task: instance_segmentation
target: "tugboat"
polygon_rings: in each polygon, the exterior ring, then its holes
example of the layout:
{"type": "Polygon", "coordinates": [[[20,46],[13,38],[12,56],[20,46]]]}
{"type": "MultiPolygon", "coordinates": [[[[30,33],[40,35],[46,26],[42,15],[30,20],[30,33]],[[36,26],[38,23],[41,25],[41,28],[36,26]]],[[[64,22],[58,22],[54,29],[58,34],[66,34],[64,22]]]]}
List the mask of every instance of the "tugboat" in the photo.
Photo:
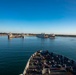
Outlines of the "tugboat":
{"type": "Polygon", "coordinates": [[[25,68],[23,74],[19,74],[22,75],[76,75],[76,62],[72,60],[71,60],[68,58],[61,55],[56,54],[51,52],[51,53],[47,51],[43,51],[42,50],[35,52],[29,59],[25,68]]]}

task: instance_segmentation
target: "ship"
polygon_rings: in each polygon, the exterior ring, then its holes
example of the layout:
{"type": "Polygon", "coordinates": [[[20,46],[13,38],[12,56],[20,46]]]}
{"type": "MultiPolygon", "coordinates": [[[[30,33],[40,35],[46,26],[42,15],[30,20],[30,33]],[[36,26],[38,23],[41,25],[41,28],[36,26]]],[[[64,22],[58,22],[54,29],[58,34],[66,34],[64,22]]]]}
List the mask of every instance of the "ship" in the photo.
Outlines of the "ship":
{"type": "Polygon", "coordinates": [[[48,34],[43,33],[35,35],[40,38],[55,38],[55,34],[48,34]]]}
{"type": "Polygon", "coordinates": [[[31,56],[28,61],[24,70],[22,74],[19,75],[76,75],[76,62],[75,61],[68,58],[64,56],[56,54],[52,52],[48,52],[46,49],[46,51],[40,50],[36,52],[32,55],[31,56]]]}
{"type": "Polygon", "coordinates": [[[8,39],[15,38],[24,38],[24,34],[19,35],[15,34],[17,35],[14,35],[11,33],[8,34],[8,39]]]}

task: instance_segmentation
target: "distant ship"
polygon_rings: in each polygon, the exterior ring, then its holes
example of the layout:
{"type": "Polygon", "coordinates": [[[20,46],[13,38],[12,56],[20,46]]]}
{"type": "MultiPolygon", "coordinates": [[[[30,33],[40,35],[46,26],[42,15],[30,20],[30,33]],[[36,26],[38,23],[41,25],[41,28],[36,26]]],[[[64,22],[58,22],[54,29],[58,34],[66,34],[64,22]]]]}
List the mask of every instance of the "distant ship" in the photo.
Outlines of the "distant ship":
{"type": "Polygon", "coordinates": [[[24,38],[24,37],[23,33],[22,35],[14,35],[11,33],[8,34],[8,39],[15,38],[24,38]]]}
{"type": "Polygon", "coordinates": [[[55,38],[55,34],[48,34],[43,33],[35,35],[40,38],[55,38]]]}
{"type": "Polygon", "coordinates": [[[76,62],[72,60],[71,60],[68,58],[61,55],[58,55],[53,53],[47,52],[49,51],[44,51],[40,50],[40,51],[35,52],[29,59],[25,68],[23,74],[19,74],[22,75],[76,75],[76,62]]]}

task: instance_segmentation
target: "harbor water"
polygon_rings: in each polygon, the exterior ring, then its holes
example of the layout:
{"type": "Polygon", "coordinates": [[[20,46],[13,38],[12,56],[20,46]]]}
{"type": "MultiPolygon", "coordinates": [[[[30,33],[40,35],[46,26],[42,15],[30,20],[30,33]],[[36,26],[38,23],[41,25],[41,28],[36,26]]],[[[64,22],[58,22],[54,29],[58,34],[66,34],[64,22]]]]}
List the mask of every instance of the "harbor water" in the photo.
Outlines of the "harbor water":
{"type": "Polygon", "coordinates": [[[74,37],[55,37],[55,39],[52,38],[48,39],[50,38],[45,39],[34,37],[33,36],[29,37],[25,37],[24,39],[22,38],[18,38],[8,39],[8,37],[6,36],[0,36],[0,75],[18,75],[22,73],[23,73],[25,66],[29,58],[32,54],[38,50],[48,50],[50,52],[54,52],[54,53],[62,55],[67,57],[76,61],[76,38],[74,37]]]}

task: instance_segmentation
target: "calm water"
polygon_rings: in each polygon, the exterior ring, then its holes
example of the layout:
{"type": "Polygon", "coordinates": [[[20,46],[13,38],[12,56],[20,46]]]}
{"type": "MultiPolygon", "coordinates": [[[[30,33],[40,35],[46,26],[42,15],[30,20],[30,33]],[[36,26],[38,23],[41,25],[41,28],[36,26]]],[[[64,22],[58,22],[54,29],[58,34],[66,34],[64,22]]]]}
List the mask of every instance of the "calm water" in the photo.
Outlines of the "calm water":
{"type": "Polygon", "coordinates": [[[70,37],[57,37],[54,39],[43,39],[35,37],[25,37],[24,39],[18,38],[13,39],[9,40],[8,40],[7,36],[0,36],[0,75],[18,75],[23,72],[24,69],[28,59],[31,55],[32,54],[36,51],[39,50],[50,50],[48,51],[63,55],[64,56],[66,56],[70,58],[75,60],[76,62],[76,38],[70,37]]]}

